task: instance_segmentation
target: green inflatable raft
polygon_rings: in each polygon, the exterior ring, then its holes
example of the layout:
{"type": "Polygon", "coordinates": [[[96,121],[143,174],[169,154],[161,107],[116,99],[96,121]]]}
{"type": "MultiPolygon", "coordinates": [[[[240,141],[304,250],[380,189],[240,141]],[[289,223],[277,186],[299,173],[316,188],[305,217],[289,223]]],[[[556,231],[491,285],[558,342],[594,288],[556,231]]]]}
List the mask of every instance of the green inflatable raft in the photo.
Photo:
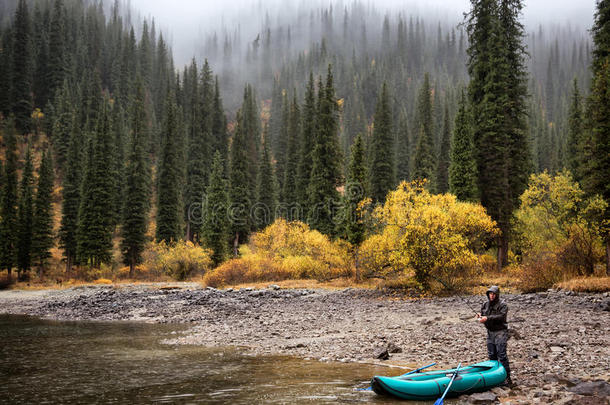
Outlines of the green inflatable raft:
{"type": "MultiPolygon", "coordinates": [[[[400,377],[374,376],[371,385],[374,392],[380,395],[387,395],[410,400],[421,400],[436,399],[443,394],[455,369],[420,372],[400,377]]],[[[460,368],[459,372],[449,390],[448,396],[455,396],[484,391],[501,384],[506,378],[505,368],[496,360],[482,362],[460,368]]]]}

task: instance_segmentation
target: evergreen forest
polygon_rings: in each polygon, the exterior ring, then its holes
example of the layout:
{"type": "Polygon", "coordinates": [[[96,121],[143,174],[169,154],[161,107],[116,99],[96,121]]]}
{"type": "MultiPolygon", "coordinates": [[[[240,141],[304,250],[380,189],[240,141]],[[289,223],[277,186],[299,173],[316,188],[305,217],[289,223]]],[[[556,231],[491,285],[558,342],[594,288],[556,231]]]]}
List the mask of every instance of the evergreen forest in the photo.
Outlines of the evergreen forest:
{"type": "Polygon", "coordinates": [[[470,0],[470,9],[454,20],[402,10],[386,10],[358,0],[311,7],[304,3],[276,12],[259,3],[254,6],[257,26],[225,25],[203,32],[186,65],[175,62],[169,37],[152,18],[142,18],[119,0],[6,0],[0,8],[0,268],[9,280],[16,271],[18,280],[123,279],[206,276],[209,285],[292,278],[384,278],[406,274],[413,285],[427,290],[436,278],[465,280],[477,271],[514,271],[528,288],[547,288],[569,276],[610,276],[610,1],[597,0],[593,26],[586,29],[562,24],[527,27],[522,23],[523,0],[470,0]]]}

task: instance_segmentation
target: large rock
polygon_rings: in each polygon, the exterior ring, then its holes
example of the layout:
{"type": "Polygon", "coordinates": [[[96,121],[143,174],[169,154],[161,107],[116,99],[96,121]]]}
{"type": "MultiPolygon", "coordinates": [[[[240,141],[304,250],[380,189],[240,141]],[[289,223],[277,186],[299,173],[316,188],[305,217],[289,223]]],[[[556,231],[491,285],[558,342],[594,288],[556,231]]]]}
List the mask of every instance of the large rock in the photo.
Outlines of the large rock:
{"type": "Polygon", "coordinates": [[[387,351],[390,353],[402,353],[402,348],[401,348],[392,342],[389,342],[387,345],[387,351]]]}
{"type": "Polygon", "coordinates": [[[481,393],[477,393],[473,394],[468,397],[468,403],[471,404],[489,404],[493,403],[497,400],[497,396],[491,392],[483,392],[481,393]]]}
{"type": "Polygon", "coordinates": [[[380,348],[375,351],[374,356],[377,359],[384,360],[388,360],[390,356],[389,357],[388,349],[386,348],[380,348]]]}
{"type": "Polygon", "coordinates": [[[596,395],[601,396],[610,396],[610,384],[605,381],[601,380],[593,381],[583,382],[574,386],[568,389],[570,391],[579,395],[592,396],[596,395]]]}

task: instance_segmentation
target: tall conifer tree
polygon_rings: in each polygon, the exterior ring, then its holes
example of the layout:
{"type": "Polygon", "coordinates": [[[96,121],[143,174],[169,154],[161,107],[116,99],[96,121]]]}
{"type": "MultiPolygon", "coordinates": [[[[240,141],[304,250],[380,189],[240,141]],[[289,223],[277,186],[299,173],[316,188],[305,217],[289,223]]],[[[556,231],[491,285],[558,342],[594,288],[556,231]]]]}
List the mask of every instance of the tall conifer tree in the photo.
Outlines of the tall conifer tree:
{"type": "Polygon", "coordinates": [[[110,261],[113,247],[112,238],[115,222],[114,212],[115,204],[115,185],[113,171],[109,166],[108,158],[113,156],[113,135],[108,100],[104,99],[94,136],[90,141],[87,165],[82,183],[82,195],[80,201],[77,236],[77,253],[83,262],[93,267],[98,267],[102,264],[110,261]]]}
{"type": "Polygon", "coordinates": [[[167,91],[163,129],[163,146],[161,160],[159,166],[159,177],[157,191],[158,197],[156,223],[156,240],[171,243],[178,241],[182,234],[182,198],[181,194],[182,170],[182,159],[181,136],[179,129],[177,106],[173,92],[167,91]]]}
{"type": "Polygon", "coordinates": [[[366,196],[366,167],[364,147],[364,143],[362,139],[362,135],[358,134],[352,146],[344,197],[345,203],[345,219],[345,238],[354,245],[358,245],[364,240],[365,232],[365,228],[358,211],[358,205],[366,196]]]}
{"type": "Polygon", "coordinates": [[[272,162],[266,135],[262,143],[262,148],[258,171],[256,195],[256,204],[252,212],[254,216],[255,224],[256,229],[262,229],[274,222],[278,198],[278,183],[272,162]]]}
{"type": "Polygon", "coordinates": [[[28,145],[25,159],[25,163],[21,179],[19,201],[18,225],[17,230],[18,234],[17,249],[17,259],[19,279],[24,279],[31,266],[32,240],[33,230],[33,188],[34,182],[33,175],[33,171],[30,146],[28,145]]]}
{"type": "Polygon", "coordinates": [[[477,157],[481,202],[491,216],[498,224],[502,234],[497,239],[499,268],[507,264],[512,212],[518,207],[519,197],[526,188],[530,164],[530,156],[525,117],[525,108],[527,75],[524,64],[523,27],[519,20],[523,5],[521,0],[471,0],[472,9],[465,19],[470,42],[468,68],[470,76],[469,93],[473,116],[473,131],[477,157]]]}
{"type": "Polygon", "coordinates": [[[66,261],[66,272],[70,272],[73,264],[77,257],[77,235],[79,212],[81,193],[81,184],[82,178],[81,174],[82,162],[81,150],[82,146],[81,138],[81,134],[78,130],[76,120],[73,121],[63,183],[62,194],[62,215],[59,233],[60,242],[60,246],[63,250],[66,261]]]}
{"type": "Polygon", "coordinates": [[[427,187],[431,190],[436,190],[435,177],[437,162],[435,155],[433,118],[432,109],[432,97],[428,72],[424,77],[424,81],[420,89],[417,102],[417,117],[416,121],[418,126],[416,128],[418,132],[415,153],[413,160],[412,174],[413,179],[428,179],[427,187]]]}
{"type": "Polygon", "coordinates": [[[121,232],[122,236],[121,247],[124,262],[130,269],[130,277],[134,276],[135,266],[141,262],[141,256],[147,240],[148,215],[150,207],[150,174],[149,165],[146,155],[146,148],[148,144],[149,122],[145,101],[145,95],[142,80],[138,77],[136,84],[136,93],[132,108],[131,116],[132,120],[131,131],[130,150],[126,168],[125,196],[122,212],[122,225],[121,232]]]}
{"type": "Polygon", "coordinates": [[[228,253],[229,225],[227,217],[227,210],[229,206],[229,198],[222,159],[220,150],[216,150],[213,161],[210,178],[210,183],[206,190],[206,203],[203,208],[204,213],[201,232],[203,244],[213,250],[212,259],[215,265],[219,264],[226,258],[228,253]]]}
{"type": "Polygon", "coordinates": [[[569,109],[568,128],[567,153],[568,167],[572,173],[575,180],[581,182],[582,176],[583,166],[585,162],[584,149],[585,138],[582,111],[582,98],[579,91],[577,79],[573,79],[573,88],[571,97],[571,101],[569,109]]]}
{"type": "Polygon", "coordinates": [[[250,161],[247,149],[247,141],[243,125],[243,120],[241,110],[237,112],[236,121],[236,127],[231,146],[231,155],[229,179],[231,209],[229,213],[231,220],[231,232],[233,243],[233,254],[237,256],[239,244],[246,241],[252,226],[250,211],[255,194],[252,194],[250,186],[252,179],[252,167],[254,163],[250,161]]]}
{"type": "MultiPolygon", "coordinates": [[[[299,143],[301,139],[301,121],[300,110],[298,104],[296,90],[290,108],[287,151],[286,156],[284,177],[281,201],[288,207],[293,207],[297,202],[297,190],[296,186],[297,176],[297,170],[299,158],[299,143]]],[[[292,215],[288,215],[288,219],[292,220],[297,218],[292,218],[292,215]]]]}
{"type": "Polygon", "coordinates": [[[404,110],[400,115],[399,118],[398,128],[396,132],[396,174],[397,182],[405,181],[410,179],[410,157],[411,153],[410,136],[406,113],[404,110]]]}
{"type": "Polygon", "coordinates": [[[3,186],[1,198],[0,225],[0,268],[7,270],[10,278],[12,269],[16,265],[17,249],[17,236],[16,232],[18,221],[18,195],[17,164],[17,145],[15,133],[15,124],[12,116],[6,121],[3,134],[5,151],[5,159],[3,177],[3,186]]]}
{"type": "Polygon", "coordinates": [[[64,5],[62,0],[55,0],[53,6],[53,12],[52,10],[49,38],[49,61],[47,73],[47,79],[49,87],[54,91],[61,86],[64,80],[67,70],[65,34],[65,21],[66,21],[64,5]]]}
{"type": "Polygon", "coordinates": [[[446,101],[444,110],[440,154],[437,165],[436,180],[436,191],[439,193],[446,193],[449,189],[449,176],[450,154],[451,130],[449,118],[448,101],[446,101]]]}
{"type": "Polygon", "coordinates": [[[602,234],[606,247],[606,273],[610,276],[610,182],[608,178],[610,171],[610,0],[598,0],[594,23],[592,31],[594,44],[592,67],[593,78],[588,106],[589,110],[590,144],[590,151],[586,170],[587,174],[583,187],[591,194],[598,194],[607,202],[602,229],[602,234]]]}
{"type": "Polygon", "coordinates": [[[311,174],[311,169],[313,164],[312,153],[316,141],[317,131],[317,122],[316,117],[317,113],[315,87],[313,73],[310,72],[309,81],[307,86],[303,110],[302,127],[301,138],[299,148],[299,161],[297,167],[296,187],[297,193],[297,201],[300,206],[300,213],[302,221],[306,219],[309,211],[309,197],[308,190],[311,174]]]}
{"type": "MultiPolygon", "coordinates": [[[[199,237],[198,227],[195,225],[196,219],[192,217],[193,213],[198,211],[195,209],[201,205],[207,182],[207,166],[209,163],[207,153],[207,149],[210,145],[209,138],[210,129],[207,124],[209,119],[210,112],[208,106],[210,102],[203,93],[201,88],[195,84],[189,89],[192,93],[190,113],[187,119],[189,123],[189,129],[187,156],[186,188],[184,193],[186,232],[186,239],[192,241],[197,241],[199,237]]],[[[209,72],[204,71],[202,74],[202,82],[206,84],[209,79],[209,72]]],[[[197,76],[197,66],[193,61],[192,69],[197,76]]]]}
{"type": "Polygon", "coordinates": [[[394,135],[392,129],[392,120],[390,103],[387,85],[384,81],[377,103],[377,106],[374,118],[374,127],[371,145],[370,194],[373,202],[384,204],[386,195],[395,185],[394,164],[394,135]]]}
{"type": "Polygon", "coordinates": [[[320,90],[318,112],[318,129],[315,143],[312,154],[312,165],[310,181],[308,191],[309,195],[308,206],[309,204],[308,222],[312,228],[328,235],[334,235],[336,231],[334,220],[335,204],[339,203],[339,196],[337,188],[341,180],[341,156],[337,134],[338,128],[337,105],[334,87],[332,70],[329,64],[325,88],[320,90]]]}
{"type": "Polygon", "coordinates": [[[32,73],[33,57],[31,39],[31,24],[29,11],[25,0],[19,0],[15,14],[13,48],[12,56],[13,64],[13,72],[12,76],[13,84],[13,112],[15,116],[15,123],[18,130],[23,133],[27,133],[30,128],[32,107],[33,103],[31,91],[32,91],[32,73]]]}
{"type": "Polygon", "coordinates": [[[54,183],[54,176],[51,152],[47,147],[43,152],[39,173],[34,209],[33,235],[32,246],[32,257],[38,265],[41,273],[43,270],[47,259],[51,257],[51,249],[54,245],[52,195],[54,183]]]}
{"type": "Polygon", "coordinates": [[[471,125],[471,118],[469,114],[466,97],[463,91],[462,92],[454,125],[453,139],[451,143],[451,162],[449,168],[449,188],[450,192],[456,195],[459,200],[464,201],[478,201],[478,194],[477,179],[478,179],[471,125]]]}

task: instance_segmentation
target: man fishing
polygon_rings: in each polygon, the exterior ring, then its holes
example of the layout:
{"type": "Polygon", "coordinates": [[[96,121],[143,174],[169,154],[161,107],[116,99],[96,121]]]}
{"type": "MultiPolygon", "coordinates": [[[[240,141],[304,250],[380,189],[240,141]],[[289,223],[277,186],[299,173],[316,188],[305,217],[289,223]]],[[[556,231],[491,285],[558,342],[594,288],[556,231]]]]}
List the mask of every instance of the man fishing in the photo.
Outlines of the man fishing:
{"type": "Polygon", "coordinates": [[[488,355],[490,360],[499,360],[506,370],[507,376],[505,384],[509,386],[513,385],[510,374],[510,370],[509,361],[507,355],[507,342],[509,337],[507,319],[508,306],[504,301],[499,298],[500,293],[498,286],[491,286],[486,293],[488,299],[482,306],[481,311],[478,315],[478,321],[484,324],[487,329],[487,345],[488,355]]]}

